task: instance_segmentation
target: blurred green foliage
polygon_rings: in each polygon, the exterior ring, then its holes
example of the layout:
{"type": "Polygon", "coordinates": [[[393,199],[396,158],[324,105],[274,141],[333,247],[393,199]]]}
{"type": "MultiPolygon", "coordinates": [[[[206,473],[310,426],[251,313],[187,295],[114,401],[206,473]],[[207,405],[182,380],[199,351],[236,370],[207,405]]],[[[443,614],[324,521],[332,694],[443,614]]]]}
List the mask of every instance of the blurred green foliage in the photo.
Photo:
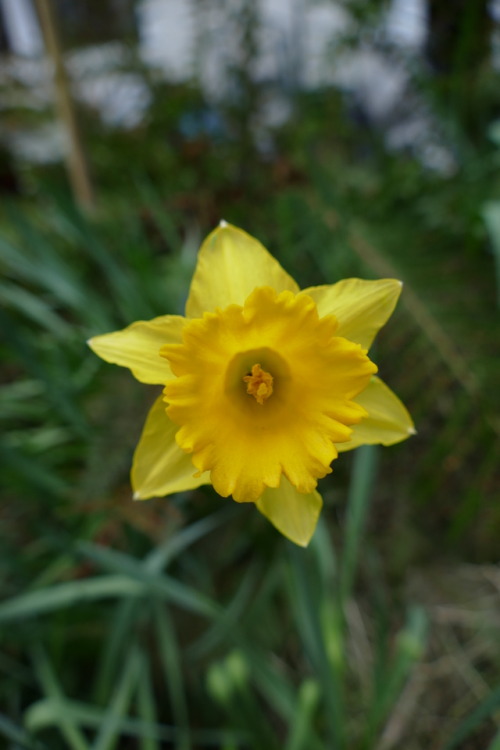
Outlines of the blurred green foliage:
{"type": "MultiPolygon", "coordinates": [[[[499,354],[500,154],[497,125],[488,131],[499,97],[480,52],[471,76],[463,79],[461,49],[473,60],[475,45],[467,43],[465,23],[442,47],[439,72],[416,70],[413,82],[440,124],[457,164],[447,176],[425,168],[409,153],[388,153],[382,134],[353,117],[344,97],[334,89],[292,92],[293,118],[271,131],[273,150],[260,150],[253,129],[262,92],[250,76],[256,21],[249,4],[242,65],[233,72],[242,97],[214,110],[197,86],[167,85],[149,77],[155,98],[146,123],[126,133],[105,129],[90,111],[82,112],[82,125],[99,199],[98,215],[86,218],[72,205],[63,166],[14,168],[20,195],[2,201],[0,248],[2,462],[0,652],[0,731],[9,749],[210,748],[389,750],[403,746],[409,750],[494,750],[499,747],[500,678],[498,540],[500,532],[499,354]],[[401,306],[378,340],[375,359],[414,415],[419,436],[389,450],[364,449],[340,459],[321,487],[326,501],[322,521],[308,551],[291,548],[253,509],[224,503],[209,490],[136,504],[131,502],[127,468],[154,390],[138,386],[127,373],[100,363],[84,344],[93,335],[166,312],[181,312],[200,239],[223,217],[260,238],[302,285],[328,283],[345,276],[394,276],[405,280],[401,306]],[[188,134],[181,124],[186,113],[201,123],[208,111],[218,126],[188,134]],[[471,89],[478,107],[465,107],[471,89]]],[[[355,3],[359,29],[369,35],[383,3],[355,3]]]]}

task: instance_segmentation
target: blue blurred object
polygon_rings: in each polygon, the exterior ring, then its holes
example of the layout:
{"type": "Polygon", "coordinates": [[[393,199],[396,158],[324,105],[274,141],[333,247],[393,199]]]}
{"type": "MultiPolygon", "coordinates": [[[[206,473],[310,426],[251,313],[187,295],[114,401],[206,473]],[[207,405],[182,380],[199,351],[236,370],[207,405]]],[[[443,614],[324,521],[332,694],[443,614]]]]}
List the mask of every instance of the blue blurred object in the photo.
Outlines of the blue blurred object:
{"type": "Polygon", "coordinates": [[[196,140],[200,138],[205,137],[216,141],[226,137],[227,133],[223,120],[219,113],[212,109],[204,108],[185,112],[180,118],[178,127],[180,133],[185,140],[196,140]]]}

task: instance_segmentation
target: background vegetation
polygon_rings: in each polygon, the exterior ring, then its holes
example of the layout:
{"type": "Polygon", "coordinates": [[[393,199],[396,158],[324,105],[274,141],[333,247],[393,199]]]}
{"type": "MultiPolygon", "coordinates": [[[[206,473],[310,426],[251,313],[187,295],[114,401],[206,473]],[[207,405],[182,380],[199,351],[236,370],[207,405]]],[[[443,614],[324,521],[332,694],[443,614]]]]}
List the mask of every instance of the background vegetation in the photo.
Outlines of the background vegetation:
{"type": "MultiPolygon", "coordinates": [[[[196,79],[174,85],[138,62],[133,24],[100,4],[92,12],[94,38],[86,38],[87,23],[56,1],[63,48],[119,37],[131,53],[124,67],[145,79],[153,98],[144,120],[128,131],[104,126],[95,111],[79,102],[78,116],[95,192],[95,210],[82,210],[74,201],[63,164],[30,165],[5,149],[1,152],[0,279],[2,462],[0,652],[0,736],[9,750],[211,748],[374,750],[498,750],[500,746],[499,396],[500,206],[500,89],[493,55],[499,32],[486,2],[430,3],[426,45],[416,57],[389,43],[380,32],[386,2],[344,2],[355,24],[336,52],[372,46],[409,75],[400,110],[375,123],[360,101],[333,85],[308,89],[289,76],[268,81],[254,75],[261,21],[252,1],[225,4],[235,15],[242,41],[229,73],[229,93],[215,104],[196,79]],[[326,504],[316,535],[307,551],[286,542],[255,510],[222,501],[209,488],[139,504],[131,503],[128,467],[146,412],[156,393],[120,369],[102,364],[85,346],[87,337],[166,312],[181,312],[200,240],[222,217],[256,235],[305,287],[349,276],[402,278],[406,284],[399,309],[377,342],[376,361],[414,416],[419,435],[391,449],[365,449],[341,457],[321,487],[326,504]],[[416,148],[389,149],[386,135],[390,120],[416,108],[424,111],[452,159],[445,170],[416,148]],[[262,102],[287,94],[291,115],[277,126],[261,124],[262,102]]],[[[19,97],[4,113],[10,130],[52,121],[52,111],[29,109],[19,97]]],[[[18,92],[19,84],[4,75],[2,93],[18,92]]]]}

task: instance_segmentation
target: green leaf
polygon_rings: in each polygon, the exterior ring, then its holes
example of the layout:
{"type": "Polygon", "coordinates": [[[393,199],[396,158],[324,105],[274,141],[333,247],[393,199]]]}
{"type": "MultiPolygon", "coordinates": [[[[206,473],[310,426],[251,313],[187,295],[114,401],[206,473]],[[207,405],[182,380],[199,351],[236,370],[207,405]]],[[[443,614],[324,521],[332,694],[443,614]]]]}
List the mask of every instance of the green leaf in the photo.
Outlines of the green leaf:
{"type": "MultiPolygon", "coordinates": [[[[453,750],[460,747],[468,737],[494,714],[500,707],[500,687],[498,687],[490,693],[459,725],[449,740],[445,745],[443,750],[453,750]]],[[[495,738],[494,742],[498,741],[495,738]]]]}
{"type": "Polygon", "coordinates": [[[179,732],[179,736],[176,746],[177,750],[189,750],[190,746],[188,709],[185,691],[182,666],[179,655],[179,649],[177,637],[171,617],[165,607],[157,604],[155,610],[156,630],[161,660],[170,698],[174,721],[179,732]]]}
{"type": "Polygon", "coordinates": [[[318,739],[314,737],[314,733],[312,727],[312,718],[319,702],[320,694],[320,689],[319,685],[315,680],[307,679],[301,685],[299,691],[297,704],[293,719],[289,731],[284,750],[301,750],[304,748],[322,747],[318,739]]]}
{"type": "Polygon", "coordinates": [[[374,693],[366,722],[365,740],[363,746],[367,750],[373,746],[374,738],[393,707],[396,703],[413,666],[421,658],[424,651],[427,633],[427,619],[422,607],[412,607],[409,611],[406,624],[397,636],[395,654],[391,663],[385,665],[384,671],[380,676],[379,680],[375,680],[374,693]]]}
{"type": "Polygon", "coordinates": [[[102,643],[101,652],[101,658],[97,670],[94,692],[95,700],[100,704],[106,704],[120,666],[123,662],[130,643],[131,635],[134,631],[138,620],[144,617],[144,602],[137,598],[129,598],[118,602],[110,618],[106,632],[106,636],[102,643]]]}
{"type": "Polygon", "coordinates": [[[71,715],[67,710],[66,699],[55,674],[45,654],[41,648],[34,648],[34,670],[47,697],[51,698],[56,704],[58,709],[56,725],[68,744],[70,750],[89,750],[89,747],[84,736],[71,715]]]}
{"type": "MultiPolygon", "coordinates": [[[[31,705],[26,711],[24,717],[27,730],[35,733],[58,725],[59,721],[60,706],[57,700],[45,698],[31,705]]],[[[119,723],[121,733],[134,737],[153,737],[160,741],[171,743],[177,738],[177,731],[175,727],[159,724],[151,725],[140,720],[124,716],[119,723]]],[[[65,711],[74,723],[81,727],[88,729],[99,729],[102,725],[106,714],[106,710],[78,701],[65,700],[65,711]]],[[[248,735],[243,732],[228,732],[228,730],[197,729],[192,732],[193,741],[198,743],[203,747],[213,746],[218,749],[226,739],[229,733],[234,740],[235,745],[248,747],[248,735]]]]}
{"type": "Polygon", "coordinates": [[[219,615],[220,607],[209,598],[192,588],[164,575],[157,575],[149,572],[142,563],[129,556],[106,547],[87,542],[83,542],[78,545],[78,549],[87,557],[107,570],[127,575],[142,585],[143,589],[175,603],[187,610],[210,618],[219,615]]]}
{"type": "Polygon", "coordinates": [[[344,537],[344,545],[342,554],[340,580],[340,590],[341,606],[344,607],[351,594],[354,581],[359,551],[373,489],[375,484],[377,447],[367,445],[357,449],[354,454],[352,468],[347,508],[344,537]]]}
{"type": "Polygon", "coordinates": [[[129,652],[125,660],[123,670],[115,686],[114,692],[104,716],[97,736],[91,750],[113,750],[116,746],[121,733],[121,722],[128,709],[141,672],[141,661],[139,649],[136,644],[131,644],[129,652]]]}
{"type": "MultiPolygon", "coordinates": [[[[4,441],[0,448],[0,455],[3,465],[16,472],[21,477],[30,485],[32,485],[35,489],[42,490],[50,496],[57,497],[64,495],[68,488],[64,480],[48,467],[45,462],[40,458],[26,455],[18,448],[7,445],[4,441]]],[[[0,613],[2,609],[2,604],[0,604],[0,613]]]]}
{"type": "Polygon", "coordinates": [[[43,750],[47,747],[33,738],[23,728],[18,726],[7,717],[0,713],[0,734],[13,743],[18,747],[28,750],[43,750]]]}
{"type": "MultiPolygon", "coordinates": [[[[328,724],[330,746],[335,750],[343,748],[345,725],[342,685],[343,669],[343,660],[332,660],[327,650],[327,640],[323,636],[322,609],[324,612],[324,598],[333,595],[318,587],[321,583],[321,577],[315,564],[314,552],[310,550],[300,550],[293,545],[289,545],[290,559],[289,567],[290,597],[303,647],[311,662],[315,677],[319,682],[328,724]]],[[[332,602],[334,620],[340,623],[341,615],[337,602],[332,602]]],[[[336,625],[335,630],[338,641],[337,647],[342,654],[342,629],[336,625]]]]}
{"type": "Polygon", "coordinates": [[[498,732],[490,744],[487,750],[500,750],[500,732],[498,732]]]}
{"type": "Polygon", "coordinates": [[[147,571],[151,573],[159,573],[169,565],[172,560],[194,543],[227,521],[234,517],[236,509],[232,505],[228,505],[222,509],[178,531],[170,537],[153,549],[146,558],[144,562],[144,566],[147,571]]]}
{"type": "Polygon", "coordinates": [[[144,593],[144,588],[139,583],[124,576],[114,575],[116,576],[106,576],[57,584],[50,588],[28,592],[12,598],[0,604],[0,623],[18,619],[24,619],[82,603],[88,601],[93,601],[111,597],[137,597],[144,593]]]}
{"type": "Polygon", "coordinates": [[[497,291],[497,298],[499,306],[500,304],[500,201],[490,201],[485,204],[482,211],[484,220],[490,237],[495,260],[497,291]]]}
{"type": "MultiPolygon", "coordinates": [[[[148,658],[144,652],[141,652],[142,670],[138,684],[137,695],[137,708],[140,719],[147,725],[153,728],[156,723],[157,714],[154,691],[154,687],[152,681],[151,671],[149,665],[148,658]]],[[[158,739],[152,732],[150,735],[144,734],[140,739],[140,750],[161,750],[158,739]]]]}
{"type": "Polygon", "coordinates": [[[238,628],[238,624],[244,616],[246,608],[253,596],[256,582],[262,573],[263,568],[261,560],[256,560],[244,574],[233,598],[230,602],[226,603],[219,616],[215,618],[213,623],[189,649],[189,657],[194,658],[199,658],[208,654],[222,644],[232,641],[234,635],[238,628]]]}
{"type": "Polygon", "coordinates": [[[283,672],[281,664],[276,664],[270,659],[267,652],[248,644],[242,646],[242,650],[252,669],[252,678],[261,693],[269,704],[287,724],[292,721],[295,709],[295,702],[292,684],[283,672]]]}

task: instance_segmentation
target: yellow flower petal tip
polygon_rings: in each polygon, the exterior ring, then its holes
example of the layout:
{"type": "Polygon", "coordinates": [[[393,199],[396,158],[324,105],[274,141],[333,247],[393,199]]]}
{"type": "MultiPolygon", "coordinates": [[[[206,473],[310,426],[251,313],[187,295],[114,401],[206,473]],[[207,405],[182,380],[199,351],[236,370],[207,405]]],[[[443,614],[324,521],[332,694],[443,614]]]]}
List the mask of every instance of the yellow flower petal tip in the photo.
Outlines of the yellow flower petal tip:
{"type": "Polygon", "coordinates": [[[266,490],[256,503],[260,512],[289,540],[302,547],[307,547],[314,533],[322,506],[322,499],[318,492],[303,494],[299,493],[284,477],[278,488],[266,490]]]}
{"type": "Polygon", "coordinates": [[[350,279],[328,286],[312,287],[301,292],[296,283],[260,243],[245,232],[222,220],[201,246],[186,306],[186,317],[165,315],[150,321],[137,321],[123,330],[90,338],[87,344],[106,361],[125,366],[142,382],[163,384],[164,390],[150,411],[134,456],[131,478],[135,501],[211,485],[223,497],[231,496],[238,502],[253,502],[284,536],[301,546],[307,546],[313,534],[323,502],[316,489],[318,480],[327,475],[339,452],[365,444],[394,444],[416,433],[410,416],[399,398],[375,375],[377,368],[366,353],[376,333],[393,311],[403,283],[392,279],[369,281],[350,279]]]}

